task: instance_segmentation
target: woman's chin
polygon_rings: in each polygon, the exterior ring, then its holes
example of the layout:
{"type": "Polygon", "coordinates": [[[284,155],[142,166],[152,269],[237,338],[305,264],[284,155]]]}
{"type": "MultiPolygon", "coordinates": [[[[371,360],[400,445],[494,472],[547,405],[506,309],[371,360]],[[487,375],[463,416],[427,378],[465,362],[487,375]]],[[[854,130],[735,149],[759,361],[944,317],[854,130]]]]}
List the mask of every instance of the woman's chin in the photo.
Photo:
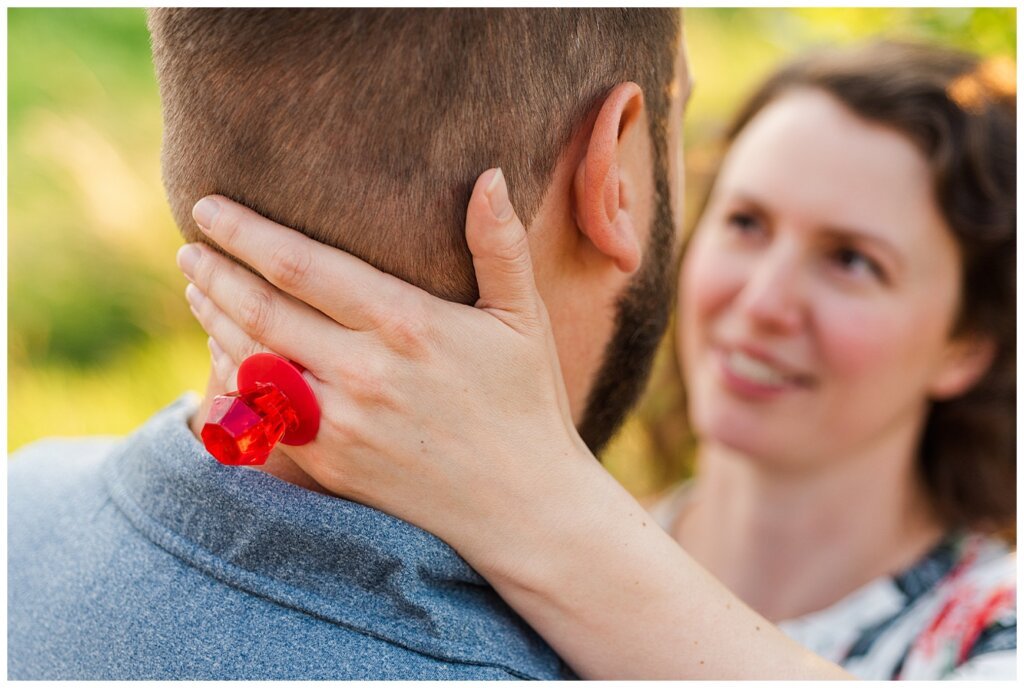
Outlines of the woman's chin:
{"type": "Polygon", "coordinates": [[[731,453],[741,455],[752,462],[761,463],[766,448],[764,443],[755,441],[749,436],[731,432],[717,432],[706,436],[707,440],[716,446],[726,449],[731,453]]]}
{"type": "Polygon", "coordinates": [[[699,419],[695,425],[702,443],[720,447],[730,453],[739,455],[754,464],[766,467],[773,466],[783,468],[788,465],[793,454],[791,443],[792,434],[781,431],[778,425],[759,418],[751,418],[743,414],[714,413],[703,419],[699,419]]]}

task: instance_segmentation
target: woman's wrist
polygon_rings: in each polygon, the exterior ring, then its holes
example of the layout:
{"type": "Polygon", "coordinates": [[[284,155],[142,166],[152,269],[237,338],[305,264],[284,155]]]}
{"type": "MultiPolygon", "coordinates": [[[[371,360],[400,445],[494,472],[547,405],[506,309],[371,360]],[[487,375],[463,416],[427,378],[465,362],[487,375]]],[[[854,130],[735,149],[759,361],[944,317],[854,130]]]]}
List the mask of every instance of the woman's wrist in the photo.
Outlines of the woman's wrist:
{"type": "Polygon", "coordinates": [[[463,518],[453,518],[450,511],[432,530],[459,552],[461,556],[497,588],[512,587],[545,595],[559,589],[571,567],[565,565],[585,549],[585,542],[592,533],[595,507],[610,487],[620,487],[582,443],[568,442],[555,449],[551,443],[543,454],[530,457],[528,461],[516,460],[524,466],[521,471],[497,471],[508,475],[507,479],[497,481],[484,492],[477,490],[465,497],[470,501],[457,506],[463,518]],[[476,524],[473,529],[465,528],[464,518],[472,518],[476,524]]]}
{"type": "MultiPolygon", "coordinates": [[[[584,449],[574,453],[553,455],[543,484],[536,484],[516,501],[518,508],[512,513],[500,513],[500,522],[490,525],[487,539],[477,542],[463,542],[460,552],[506,599],[513,597],[567,617],[578,617],[583,609],[572,597],[580,588],[579,581],[592,567],[599,567],[611,586],[627,583],[618,579],[627,567],[609,566],[609,562],[643,555],[636,535],[650,528],[667,539],[631,495],[584,449]]],[[[636,572],[642,572],[642,565],[637,560],[636,572]]]]}
{"type": "Polygon", "coordinates": [[[586,668],[584,678],[608,679],[629,677],[629,666],[647,667],[648,639],[643,632],[623,634],[621,628],[635,626],[642,618],[656,618],[655,611],[665,606],[665,579],[676,579],[685,567],[679,547],[652,520],[631,495],[587,452],[585,464],[580,464],[581,455],[566,457],[551,467],[544,485],[538,485],[516,513],[493,527],[498,534],[486,543],[461,542],[465,549],[456,548],[553,647],[573,668],[586,668]]]}
{"type": "Polygon", "coordinates": [[[521,616],[525,618],[584,679],[650,678],[845,678],[844,671],[803,649],[746,606],[709,575],[660,528],[634,498],[585,451],[569,455],[552,453],[543,484],[515,488],[533,492],[518,495],[518,508],[513,514],[491,511],[488,528],[471,529],[490,533],[486,540],[455,539],[454,546],[521,616]],[[659,637],[652,646],[651,631],[659,637]]]}

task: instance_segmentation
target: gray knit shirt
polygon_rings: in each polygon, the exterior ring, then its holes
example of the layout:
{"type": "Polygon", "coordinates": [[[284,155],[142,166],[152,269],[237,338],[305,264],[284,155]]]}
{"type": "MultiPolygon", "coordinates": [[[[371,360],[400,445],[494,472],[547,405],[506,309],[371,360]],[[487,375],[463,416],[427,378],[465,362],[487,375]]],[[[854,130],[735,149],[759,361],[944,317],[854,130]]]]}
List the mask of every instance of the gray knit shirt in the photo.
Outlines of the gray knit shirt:
{"type": "Polygon", "coordinates": [[[126,439],[44,440],[18,452],[8,469],[8,670],[10,679],[433,679],[572,678],[558,657],[453,550],[437,538],[409,524],[359,504],[305,490],[262,472],[223,466],[208,455],[186,426],[197,400],[192,395],[178,400],[126,439]]]}

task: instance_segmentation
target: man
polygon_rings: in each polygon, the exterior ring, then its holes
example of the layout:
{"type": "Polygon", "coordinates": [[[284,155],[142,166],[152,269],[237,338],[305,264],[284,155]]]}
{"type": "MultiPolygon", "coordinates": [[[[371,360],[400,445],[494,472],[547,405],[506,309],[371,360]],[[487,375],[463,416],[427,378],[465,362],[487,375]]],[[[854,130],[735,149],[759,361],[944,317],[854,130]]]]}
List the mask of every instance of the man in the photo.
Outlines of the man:
{"type": "MultiPolygon", "coordinates": [[[[676,11],[484,11],[154,10],[149,18],[165,116],[164,175],[173,212],[186,238],[200,237],[189,214],[196,199],[216,191],[446,298],[472,304],[477,293],[462,232],[469,189],[479,171],[500,163],[530,235],[538,286],[549,308],[574,417],[584,438],[595,452],[606,442],[639,392],[667,320],[678,197],[681,109],[687,83],[676,11]]],[[[557,657],[448,546],[420,530],[369,508],[317,492],[320,487],[278,452],[259,470],[224,468],[207,455],[195,436],[213,396],[224,391],[212,374],[204,403],[181,399],[122,442],[47,441],[26,449],[9,470],[9,668],[11,678],[560,678],[570,674],[557,657]]]]}

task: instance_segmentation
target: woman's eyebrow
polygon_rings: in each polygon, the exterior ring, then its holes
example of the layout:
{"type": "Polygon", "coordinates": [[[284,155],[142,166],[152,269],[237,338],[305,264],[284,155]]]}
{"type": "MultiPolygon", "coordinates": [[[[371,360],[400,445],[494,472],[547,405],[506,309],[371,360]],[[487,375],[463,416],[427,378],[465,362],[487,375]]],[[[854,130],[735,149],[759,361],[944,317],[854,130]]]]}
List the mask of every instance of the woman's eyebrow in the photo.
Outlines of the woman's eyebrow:
{"type": "Polygon", "coordinates": [[[730,195],[735,199],[743,203],[754,207],[758,212],[771,215],[771,204],[761,198],[757,195],[740,188],[736,188],[730,189],[726,188],[723,195],[730,195]]]}

